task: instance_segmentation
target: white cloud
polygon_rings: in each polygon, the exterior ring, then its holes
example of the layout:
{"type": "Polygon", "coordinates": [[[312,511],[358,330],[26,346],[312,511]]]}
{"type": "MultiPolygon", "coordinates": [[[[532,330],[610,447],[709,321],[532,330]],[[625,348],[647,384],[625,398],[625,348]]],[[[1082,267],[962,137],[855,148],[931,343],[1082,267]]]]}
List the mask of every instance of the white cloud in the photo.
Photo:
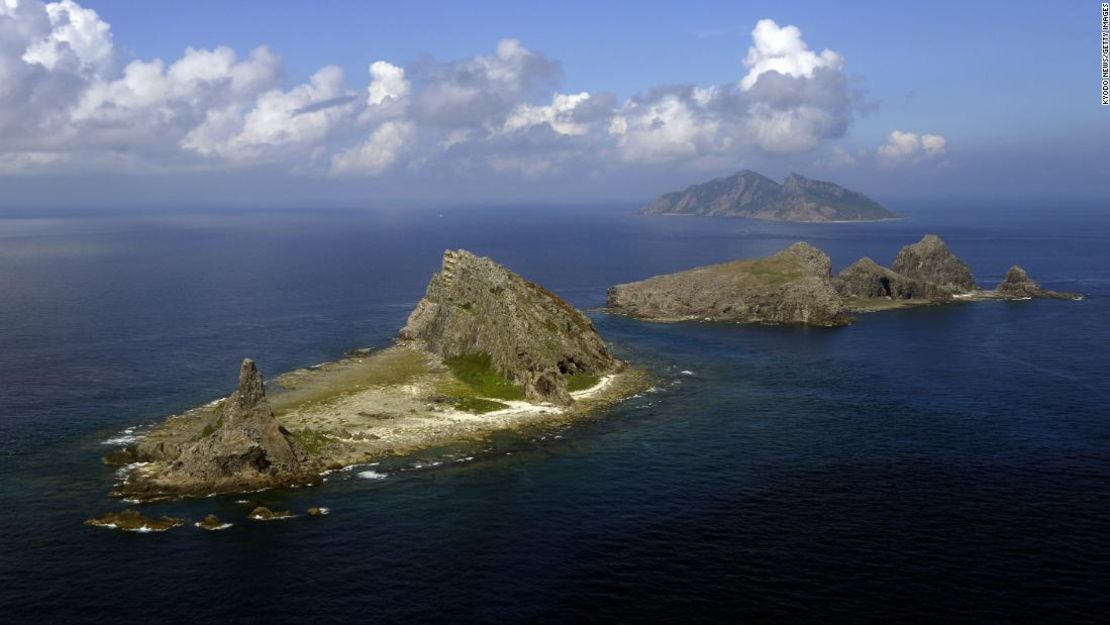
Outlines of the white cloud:
{"type": "MultiPolygon", "coordinates": [[[[26,49],[22,57],[27,64],[38,64],[51,71],[67,64],[76,71],[97,72],[105,68],[111,59],[113,45],[109,25],[101,20],[94,10],[84,8],[71,0],[62,0],[54,3],[46,4],[44,8],[49,22],[49,30],[31,43],[26,49]]],[[[14,12],[19,3],[8,2],[8,12],[14,12]]]]}
{"type": "Polygon", "coordinates": [[[338,176],[365,175],[380,174],[391,166],[397,159],[399,153],[404,147],[407,139],[412,133],[412,125],[406,122],[390,121],[380,125],[363,144],[337,154],[332,159],[330,174],[338,176]]]}
{"type": "Polygon", "coordinates": [[[502,127],[506,131],[513,131],[542,124],[546,124],[557,133],[565,135],[584,135],[588,130],[588,124],[575,121],[574,113],[578,106],[589,100],[590,96],[589,92],[581,92],[577,94],[555,94],[550,105],[540,106],[525,103],[518,106],[509,116],[502,127]]]}
{"type": "Polygon", "coordinates": [[[924,160],[937,158],[945,154],[947,142],[946,138],[940,135],[932,134],[919,134],[894,130],[889,135],[886,143],[878,148],[876,154],[878,162],[882,165],[889,166],[920,162],[924,160]]]}
{"type": "Polygon", "coordinates": [[[654,163],[694,159],[701,155],[714,151],[720,122],[710,115],[704,115],[703,109],[695,102],[688,101],[679,94],[671,93],[648,103],[631,102],[623,108],[610,127],[610,132],[617,136],[617,145],[620,157],[623,161],[654,163]]]}
{"type": "MultiPolygon", "coordinates": [[[[341,69],[326,65],[301,84],[284,82],[281,58],[263,44],[243,57],[230,47],[187,48],[178,59],[120,59],[109,25],[74,1],[0,0],[0,172],[57,172],[112,168],[136,171],[282,165],[290,172],[370,177],[392,171],[475,176],[481,172],[532,177],[590,174],[645,164],[703,167],[737,162],[757,153],[791,154],[809,151],[844,134],[858,111],[857,97],[844,75],[842,57],[833,51],[812,52],[797,28],[762,19],[751,33],[751,46],[738,75],[718,85],[663,87],[620,102],[610,93],[560,90],[560,64],[512,39],[500,40],[492,52],[449,62],[423,58],[403,66],[381,59],[369,64],[366,86],[349,86],[341,69]]],[[[916,139],[922,158],[944,153],[944,137],[926,134],[916,139]]]]}
{"type": "Polygon", "coordinates": [[[807,78],[813,77],[815,71],[822,68],[840,71],[844,61],[839,54],[827,49],[818,54],[810,50],[802,38],[801,31],[795,26],[780,27],[773,19],[761,19],[752,32],[753,43],[743,63],[749,68],[748,74],[741,80],[741,87],[745,90],[751,89],[762,75],[768,72],[777,72],[784,75],[807,78]]]}
{"type": "Polygon", "coordinates": [[[946,147],[947,141],[945,137],[939,135],[927,134],[923,134],[921,138],[922,147],[927,155],[936,156],[944,154],[946,147]]]}
{"type": "Polygon", "coordinates": [[[367,104],[374,106],[380,106],[390,101],[399,101],[408,96],[412,85],[405,79],[404,69],[383,61],[378,61],[371,64],[369,70],[371,78],[367,96],[367,104]]]}

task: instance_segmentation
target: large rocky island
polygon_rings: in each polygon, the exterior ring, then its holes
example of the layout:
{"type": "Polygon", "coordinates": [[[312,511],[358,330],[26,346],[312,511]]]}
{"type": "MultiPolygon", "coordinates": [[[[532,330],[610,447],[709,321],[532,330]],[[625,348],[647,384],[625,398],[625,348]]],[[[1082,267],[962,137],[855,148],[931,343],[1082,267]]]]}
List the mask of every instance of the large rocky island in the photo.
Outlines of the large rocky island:
{"type": "Polygon", "coordinates": [[[232,395],[167,419],[132,446],[109,455],[106,461],[126,465],[114,494],[136,500],[236,492],[317,482],[322,472],[458,441],[480,438],[496,430],[579,416],[641,390],[645,377],[612,355],[588,318],[554,294],[490,260],[461,250],[445,252],[441,271],[432,278],[425,296],[412,312],[395,345],[381,350],[358,350],[345,359],[283,374],[266,383],[253,360],[243,360],[232,395]]]}
{"type": "Polygon", "coordinates": [[[739,216],[765,220],[807,222],[866,221],[897,218],[896,214],[861,193],[851,191],[831,182],[812,180],[795,173],[788,176],[782,185],[752,170],[744,170],[733,175],[690,186],[683,191],[665,194],[640,210],[643,215],[658,215],[739,216]]]}
{"type": "Polygon", "coordinates": [[[978,286],[968,265],[954,254],[937,235],[928,234],[918,242],[902,248],[889,269],[864,256],[833,276],[829,255],[806,243],[799,242],[766,258],[740,260],[687,270],[611,287],[606,298],[608,311],[654,321],[704,320],[743,323],[790,324],[817,326],[836,326],[851,323],[851,314],[898,308],[987,300],[1080,299],[1081,295],[1044,290],[1015,264],[996,288],[989,291],[978,286]]]}

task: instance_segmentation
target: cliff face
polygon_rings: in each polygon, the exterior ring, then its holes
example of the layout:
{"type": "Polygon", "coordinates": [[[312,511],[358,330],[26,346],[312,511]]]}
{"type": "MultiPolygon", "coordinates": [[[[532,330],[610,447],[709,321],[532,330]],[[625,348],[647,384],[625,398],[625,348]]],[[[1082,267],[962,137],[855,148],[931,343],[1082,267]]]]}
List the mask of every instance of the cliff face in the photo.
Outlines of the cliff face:
{"type": "Polygon", "coordinates": [[[171,494],[191,494],[195,492],[221,492],[285,484],[304,476],[307,470],[305,453],[298,444],[283,432],[276,419],[265,394],[262,376],[252,360],[246,358],[241,365],[237,389],[221,406],[219,419],[200,434],[198,440],[184,444],[178,456],[165,459],[163,470],[153,475],[140,475],[126,487],[135,492],[150,491],[171,494]]]}
{"type": "Polygon", "coordinates": [[[1026,271],[1019,266],[1013,265],[1008,271],[1003,280],[995,289],[998,294],[1013,298],[1081,299],[1079,294],[1045,290],[1036,282],[1031,279],[1026,271]]]}
{"type": "Polygon", "coordinates": [[[411,314],[400,334],[401,339],[418,342],[420,346],[444,358],[472,355],[489,355],[495,370],[522,387],[528,399],[564,404],[572,402],[567,387],[567,376],[578,373],[605,374],[621,369],[624,365],[611,355],[589,319],[559,297],[536,284],[524,279],[491,260],[463,250],[445,252],[442,268],[432,279],[423,298],[411,314]]]}
{"type": "Polygon", "coordinates": [[[811,180],[797,174],[791,174],[782,185],[749,169],[729,177],[715,179],[702,184],[690,186],[684,191],[665,194],[641,210],[641,214],[675,214],[743,216],[760,219],[786,221],[857,221],[890,218],[896,215],[864,195],[849,190],[830,182],[811,180]]]}
{"type": "Polygon", "coordinates": [[[896,256],[891,268],[895,272],[922,284],[925,290],[920,296],[938,298],[975,291],[979,288],[968,265],[958,258],[937,235],[927,234],[917,243],[903,247],[896,256]]]}
{"type": "Polygon", "coordinates": [[[880,266],[868,257],[864,257],[842,270],[833,280],[834,287],[841,296],[852,298],[879,298],[908,299],[920,296],[925,291],[919,283],[890,269],[880,266]]]}
{"type": "Polygon", "coordinates": [[[831,260],[824,252],[804,243],[796,243],[779,253],[760,259],[734,261],[650,278],[642,281],[610,287],[606,303],[611,311],[641,318],[667,320],[688,319],[779,324],[842,325],[849,321],[830,279],[831,260]]]}

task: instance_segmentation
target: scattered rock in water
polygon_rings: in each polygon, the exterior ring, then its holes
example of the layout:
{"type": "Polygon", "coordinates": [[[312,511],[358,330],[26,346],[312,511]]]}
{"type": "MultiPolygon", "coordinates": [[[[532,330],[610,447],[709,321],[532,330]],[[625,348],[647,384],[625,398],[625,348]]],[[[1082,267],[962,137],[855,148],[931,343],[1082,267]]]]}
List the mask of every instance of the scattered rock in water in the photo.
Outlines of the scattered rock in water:
{"type": "Polygon", "coordinates": [[[307,509],[307,515],[310,517],[315,517],[322,516],[326,515],[330,513],[330,509],[326,507],[311,507],[307,509]]]}
{"type": "Polygon", "coordinates": [[[196,523],[196,527],[208,531],[213,531],[222,530],[231,527],[232,523],[226,523],[222,521],[214,514],[208,514],[203,520],[196,523]]]}
{"type": "Polygon", "coordinates": [[[1008,271],[1003,280],[995,289],[998,294],[1017,299],[1034,298],[1061,299],[1080,299],[1081,295],[1074,293],[1060,292],[1045,290],[1036,282],[1031,279],[1026,271],[1019,266],[1013,265],[1008,271]]]}
{"type": "Polygon", "coordinates": [[[98,517],[94,517],[86,520],[85,525],[136,532],[160,532],[180,526],[185,522],[182,518],[167,516],[156,518],[145,517],[137,509],[127,509],[119,512],[110,512],[98,517]]]}
{"type": "Polygon", "coordinates": [[[278,520],[290,518],[294,516],[290,511],[274,511],[264,506],[258,506],[251,511],[249,518],[263,521],[278,520]]]}

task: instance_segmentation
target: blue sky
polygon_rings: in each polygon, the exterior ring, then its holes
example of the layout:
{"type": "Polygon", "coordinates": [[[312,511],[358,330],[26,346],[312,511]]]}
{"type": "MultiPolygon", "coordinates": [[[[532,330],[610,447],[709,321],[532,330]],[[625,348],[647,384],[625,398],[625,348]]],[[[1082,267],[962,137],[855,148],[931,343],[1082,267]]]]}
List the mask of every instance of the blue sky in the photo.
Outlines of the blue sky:
{"type": "Polygon", "coordinates": [[[0,127],[0,179],[8,190],[0,203],[67,198],[53,181],[65,179],[84,196],[102,186],[150,189],[141,196],[157,202],[159,187],[176,197],[267,199],[260,187],[326,200],[528,199],[635,199],[748,166],[778,177],[790,171],[844,182],[880,195],[1070,195],[1103,197],[1110,108],[1098,106],[1098,3],[697,2],[484,2],[480,3],[258,2],[83,0],[110,32],[110,49],[81,50],[72,60],[59,24],[34,16],[23,0],[23,13],[0,32],[12,71],[5,78],[9,112],[0,127]],[[248,91],[214,93],[216,79],[187,89],[167,78],[151,84],[173,95],[138,103],[122,82],[128,63],[164,60],[164,75],[187,51],[229,47],[240,64],[261,44],[273,57],[240,68],[257,78],[248,91]],[[750,57],[759,20],[774,20],[761,58],[750,57]],[[42,114],[43,93],[58,103],[69,97],[69,119],[42,114]],[[376,104],[367,66],[382,61],[376,104]],[[26,52],[46,36],[53,48],[26,52]],[[750,74],[755,86],[737,87],[750,74]]]}

